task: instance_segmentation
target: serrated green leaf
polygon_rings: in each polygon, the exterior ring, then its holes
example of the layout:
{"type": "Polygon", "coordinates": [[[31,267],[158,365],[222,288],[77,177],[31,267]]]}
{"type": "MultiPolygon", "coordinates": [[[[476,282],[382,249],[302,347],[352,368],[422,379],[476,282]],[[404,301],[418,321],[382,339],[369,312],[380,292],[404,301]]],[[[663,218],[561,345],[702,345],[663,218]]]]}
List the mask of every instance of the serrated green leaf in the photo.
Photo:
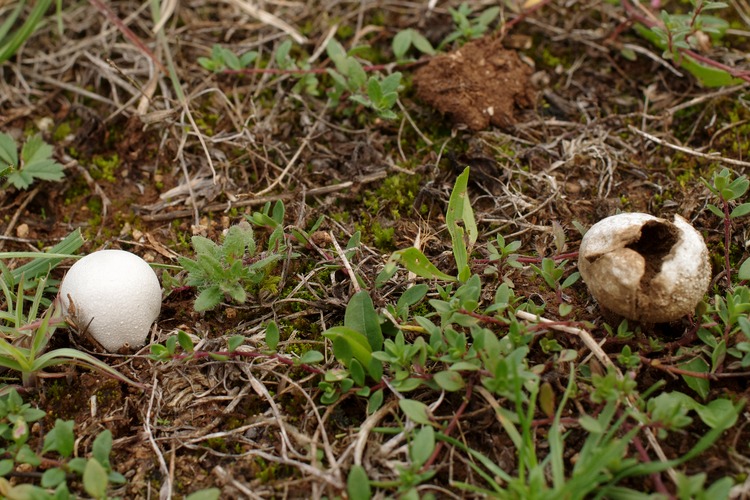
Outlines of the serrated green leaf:
{"type": "Polygon", "coordinates": [[[25,164],[29,164],[37,161],[48,160],[51,156],[53,151],[52,147],[43,141],[42,137],[38,133],[25,142],[22,148],[21,155],[22,162],[25,164]]]}
{"type": "Polygon", "coordinates": [[[205,237],[198,235],[196,235],[191,238],[191,242],[194,249],[197,255],[207,255],[211,256],[216,260],[220,255],[220,250],[218,245],[213,241],[205,237]]]}
{"type": "Polygon", "coordinates": [[[224,298],[222,293],[218,286],[214,285],[200,292],[194,304],[194,309],[199,312],[210,310],[217,306],[222,300],[224,298]]]}
{"type": "Polygon", "coordinates": [[[9,135],[4,133],[0,133],[0,167],[4,168],[7,167],[18,167],[17,146],[13,138],[9,135]]]}

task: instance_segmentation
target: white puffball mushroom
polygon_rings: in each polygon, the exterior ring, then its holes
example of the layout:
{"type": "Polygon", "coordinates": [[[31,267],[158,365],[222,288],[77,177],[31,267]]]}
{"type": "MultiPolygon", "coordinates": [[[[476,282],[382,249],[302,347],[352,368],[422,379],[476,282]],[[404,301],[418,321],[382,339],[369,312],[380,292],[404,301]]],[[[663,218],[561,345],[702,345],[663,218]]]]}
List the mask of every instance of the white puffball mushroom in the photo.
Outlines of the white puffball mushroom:
{"type": "Polygon", "coordinates": [[[650,323],[670,322],[692,313],[708,289],[711,278],[711,269],[707,247],[700,233],[683,218],[676,214],[672,222],[643,213],[623,213],[605,218],[592,226],[584,236],[580,245],[578,265],[580,273],[591,294],[603,308],[631,320],[650,323]]]}
{"type": "Polygon", "coordinates": [[[80,329],[85,329],[88,334],[109,352],[115,352],[126,346],[134,348],[144,344],[151,326],[158,316],[161,306],[161,288],[157,276],[148,264],[137,255],[123,250],[102,250],[91,253],[78,261],[68,271],[60,288],[60,296],[63,312],[72,318],[80,329]]]}

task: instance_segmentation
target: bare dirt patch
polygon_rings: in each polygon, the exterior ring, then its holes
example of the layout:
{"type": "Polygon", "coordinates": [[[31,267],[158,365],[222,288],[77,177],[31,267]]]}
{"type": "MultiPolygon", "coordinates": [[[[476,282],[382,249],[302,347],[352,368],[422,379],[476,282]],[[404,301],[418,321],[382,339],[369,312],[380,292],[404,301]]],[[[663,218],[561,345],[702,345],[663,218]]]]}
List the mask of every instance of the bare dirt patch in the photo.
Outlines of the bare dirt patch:
{"type": "Polygon", "coordinates": [[[534,106],[535,92],[530,81],[532,68],[521,60],[516,52],[503,47],[501,40],[494,38],[483,38],[466,44],[452,52],[432,58],[429,62],[414,73],[414,83],[419,98],[442,113],[448,115],[456,126],[465,126],[474,131],[483,130],[490,126],[507,127],[516,123],[519,111],[534,106]]]}

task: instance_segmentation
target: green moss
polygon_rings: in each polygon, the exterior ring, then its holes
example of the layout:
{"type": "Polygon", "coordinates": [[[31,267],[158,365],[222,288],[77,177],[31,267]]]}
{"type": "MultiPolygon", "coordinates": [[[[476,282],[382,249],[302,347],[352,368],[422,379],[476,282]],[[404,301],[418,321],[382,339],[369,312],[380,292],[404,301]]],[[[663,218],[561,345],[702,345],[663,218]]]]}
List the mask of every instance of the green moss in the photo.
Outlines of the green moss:
{"type": "Polygon", "coordinates": [[[199,129],[204,133],[209,136],[215,135],[214,131],[217,123],[219,119],[219,115],[214,113],[209,113],[195,118],[196,123],[199,129]]]}
{"type": "Polygon", "coordinates": [[[402,173],[388,176],[377,190],[367,193],[362,200],[365,206],[372,215],[378,214],[382,211],[388,210],[390,216],[397,219],[406,214],[412,207],[415,199],[421,187],[421,176],[402,173]]]}
{"type": "Polygon", "coordinates": [[[69,122],[64,122],[57,126],[53,134],[52,138],[54,142],[59,142],[63,140],[72,133],[72,128],[69,122]]]}
{"type": "Polygon", "coordinates": [[[213,450],[225,453],[228,452],[227,442],[224,438],[218,437],[214,437],[206,440],[203,444],[204,446],[213,450]]]}
{"type": "Polygon", "coordinates": [[[117,179],[115,174],[119,171],[121,165],[119,157],[117,153],[113,153],[108,155],[95,155],[92,159],[92,163],[90,171],[93,178],[99,180],[105,180],[111,182],[116,182],[117,179]]]}
{"type": "Polygon", "coordinates": [[[543,63],[551,68],[555,68],[558,66],[565,66],[565,62],[562,58],[555,55],[550,52],[549,48],[545,47],[546,48],[542,51],[541,58],[543,63]]]}
{"type": "Polygon", "coordinates": [[[395,229],[391,227],[384,228],[378,221],[373,221],[371,227],[374,240],[376,247],[382,250],[390,250],[395,249],[394,236],[395,229]]]}

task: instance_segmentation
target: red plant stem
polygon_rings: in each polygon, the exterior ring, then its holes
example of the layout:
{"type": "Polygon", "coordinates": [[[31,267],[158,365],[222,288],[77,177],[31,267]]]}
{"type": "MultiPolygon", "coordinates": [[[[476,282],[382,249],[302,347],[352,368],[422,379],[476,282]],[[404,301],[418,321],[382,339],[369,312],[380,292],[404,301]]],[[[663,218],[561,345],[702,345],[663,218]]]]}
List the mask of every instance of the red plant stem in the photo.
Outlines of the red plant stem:
{"type": "MultiPolygon", "coordinates": [[[[452,433],[466,409],[473,393],[473,380],[470,380],[467,384],[465,396],[460,406],[443,432],[444,435],[448,436],[452,433]]],[[[424,473],[434,464],[441,452],[444,445],[444,441],[438,441],[433,451],[433,452],[420,471],[420,473],[424,473]]]]}
{"type": "MultiPolygon", "coordinates": [[[[567,259],[573,259],[578,257],[579,252],[571,252],[557,255],[550,257],[550,258],[556,261],[559,261],[567,259]]],[[[543,259],[543,257],[517,257],[516,261],[524,263],[540,263],[543,259]]]]}
{"type": "Polygon", "coordinates": [[[155,55],[135,33],[121,20],[108,4],[100,0],[89,0],[89,2],[120,30],[125,37],[129,40],[157,66],[166,76],[170,73],[167,70],[155,55]]]}
{"type": "MultiPolygon", "coordinates": [[[[546,418],[536,419],[531,422],[531,426],[534,427],[548,426],[553,424],[555,421],[555,417],[548,417],[546,418]]],[[[579,426],[579,419],[570,417],[562,417],[559,421],[560,425],[561,424],[572,426],[579,426]]]]}
{"type": "Polygon", "coordinates": [[[504,24],[502,28],[502,37],[506,34],[508,30],[525,19],[533,13],[540,9],[551,2],[551,0],[541,0],[526,11],[521,12],[518,16],[504,24]]]}
{"type": "Polygon", "coordinates": [[[463,314],[476,318],[483,322],[507,326],[507,324],[505,321],[495,318],[491,316],[484,315],[463,309],[460,309],[456,312],[463,314]]]}
{"type": "Polygon", "coordinates": [[[173,355],[172,358],[178,360],[191,358],[194,359],[207,358],[213,356],[225,356],[231,358],[239,358],[243,357],[250,358],[265,358],[274,359],[286,365],[298,367],[307,372],[322,375],[325,373],[324,371],[304,363],[297,363],[293,359],[274,353],[268,354],[255,351],[218,351],[214,352],[202,351],[195,351],[191,353],[173,355]]]}
{"type": "MultiPolygon", "coordinates": [[[[690,57],[697,61],[707,65],[724,71],[733,77],[741,79],[750,82],[750,71],[736,69],[704,56],[690,49],[676,48],[679,53],[690,57]]],[[[648,28],[652,28],[658,26],[664,28],[663,23],[648,18],[638,12],[630,0],[623,0],[622,4],[626,12],[631,19],[642,24],[648,28]]]]}
{"type": "MultiPolygon", "coordinates": [[[[633,443],[640,456],[642,460],[647,463],[651,462],[650,458],[647,451],[643,445],[639,437],[636,435],[633,439],[633,443]]],[[[668,496],[669,496],[669,492],[662,480],[660,473],[656,472],[651,474],[651,477],[654,482],[655,487],[657,491],[668,496]]]]}
{"type": "Polygon", "coordinates": [[[643,356],[639,356],[641,362],[649,366],[672,374],[681,375],[704,379],[712,381],[716,381],[721,379],[736,378],[744,378],[750,376],[750,372],[713,373],[701,372],[697,372],[683,369],[670,365],[663,364],[658,360],[652,360],[643,356]]]}
{"type": "MultiPolygon", "coordinates": [[[[721,200],[723,205],[724,219],[724,250],[726,274],[727,286],[730,291],[732,288],[731,277],[730,252],[731,217],[729,208],[729,202],[722,197],[721,200]]],[[[725,332],[725,340],[727,340],[728,332],[725,332]]]]}
{"type": "MultiPolygon", "coordinates": [[[[305,69],[297,68],[291,69],[269,68],[246,68],[238,70],[226,69],[221,72],[224,74],[262,74],[285,75],[325,74],[329,70],[326,68],[313,68],[305,69]]],[[[365,72],[381,71],[391,68],[408,69],[415,66],[421,65],[427,63],[426,59],[403,63],[394,63],[371,65],[366,65],[362,67],[365,72]]]]}

